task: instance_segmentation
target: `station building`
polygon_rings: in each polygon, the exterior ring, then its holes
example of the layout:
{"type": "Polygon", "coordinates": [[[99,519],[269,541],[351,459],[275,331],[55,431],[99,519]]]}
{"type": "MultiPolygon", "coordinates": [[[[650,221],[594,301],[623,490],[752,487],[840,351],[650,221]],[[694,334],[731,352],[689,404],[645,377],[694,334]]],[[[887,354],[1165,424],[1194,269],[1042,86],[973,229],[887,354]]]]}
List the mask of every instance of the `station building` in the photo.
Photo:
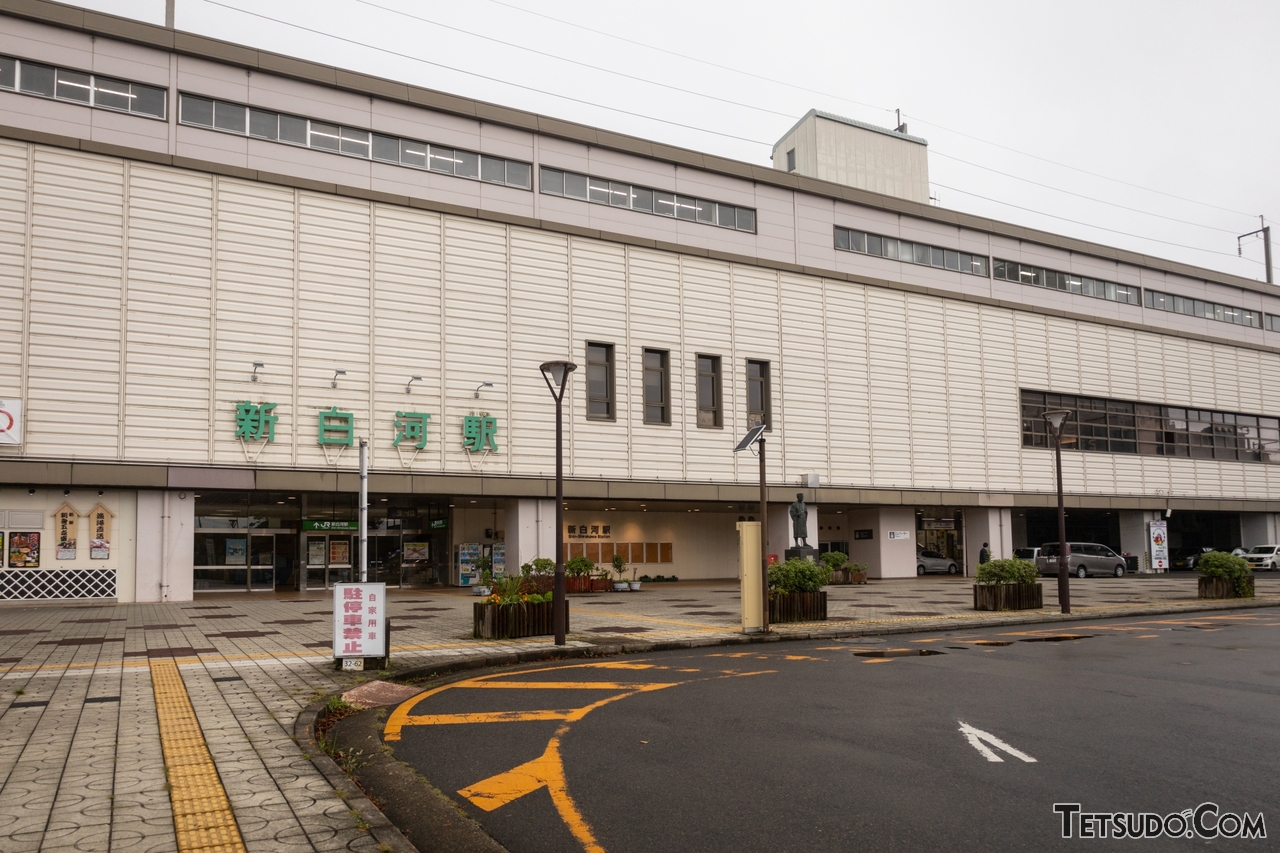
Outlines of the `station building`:
{"type": "Polygon", "coordinates": [[[758,512],[758,460],[731,448],[753,423],[767,424],[768,553],[793,545],[786,507],[801,493],[809,503],[809,543],[850,553],[877,577],[914,576],[919,550],[942,552],[970,572],[985,541],[997,556],[1056,537],[1053,457],[1039,415],[1048,406],[1074,410],[1063,456],[1071,536],[1142,554],[1148,520],[1169,517],[1174,545],[1250,545],[1280,539],[1280,295],[1251,280],[929,205],[926,140],[813,111],[780,139],[771,169],[41,0],[0,0],[0,530],[4,535],[0,599],[179,600],[222,590],[318,589],[350,577],[356,560],[358,440],[368,440],[371,574],[392,584],[463,583],[476,554],[509,568],[554,552],[556,540],[600,563],[620,552],[638,574],[717,579],[736,575],[736,522],[758,512]],[[565,400],[567,528],[554,527],[555,406],[537,365],[565,357],[578,363],[565,400]]]}

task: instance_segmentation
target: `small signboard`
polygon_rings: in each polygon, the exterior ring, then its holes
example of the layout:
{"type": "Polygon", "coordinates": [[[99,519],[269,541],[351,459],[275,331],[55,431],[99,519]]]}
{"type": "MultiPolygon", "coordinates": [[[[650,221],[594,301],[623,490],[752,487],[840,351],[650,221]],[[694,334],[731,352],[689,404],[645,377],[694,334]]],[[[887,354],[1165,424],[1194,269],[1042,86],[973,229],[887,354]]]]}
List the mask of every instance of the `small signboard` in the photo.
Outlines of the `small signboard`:
{"type": "Polygon", "coordinates": [[[911,538],[911,531],[907,530],[892,530],[888,532],[888,540],[903,540],[911,538]]]}
{"type": "Polygon", "coordinates": [[[103,504],[99,503],[89,512],[90,530],[90,560],[103,560],[110,559],[111,525],[112,514],[103,504]]]}
{"type": "Polygon", "coordinates": [[[303,529],[311,531],[357,531],[359,528],[359,521],[308,520],[303,520],[303,529]]]}
{"type": "Polygon", "coordinates": [[[854,540],[870,540],[874,539],[874,529],[854,529],[854,540]]]}
{"type": "Polygon", "coordinates": [[[1149,521],[1149,543],[1151,568],[1157,572],[1167,572],[1170,568],[1168,541],[1168,522],[1164,520],[1149,521]]]}
{"type": "Polygon", "coordinates": [[[19,445],[23,444],[22,427],[22,401],[17,399],[5,399],[0,401],[0,445],[19,445]]]}
{"type": "Polygon", "coordinates": [[[333,646],[335,657],[344,660],[348,658],[385,658],[387,654],[386,633],[386,587],[384,583],[345,583],[334,585],[333,624],[334,633],[333,646]]]}

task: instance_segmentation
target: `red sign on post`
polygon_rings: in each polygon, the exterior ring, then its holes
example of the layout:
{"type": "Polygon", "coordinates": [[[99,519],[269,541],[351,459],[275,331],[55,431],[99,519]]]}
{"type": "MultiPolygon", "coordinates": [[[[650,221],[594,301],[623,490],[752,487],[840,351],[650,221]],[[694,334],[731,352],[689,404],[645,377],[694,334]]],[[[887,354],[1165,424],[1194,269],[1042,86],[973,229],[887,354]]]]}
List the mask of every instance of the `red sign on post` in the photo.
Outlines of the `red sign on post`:
{"type": "Polygon", "coordinates": [[[333,646],[335,658],[381,658],[387,655],[386,628],[387,603],[385,583],[347,583],[334,585],[334,633],[333,646]]]}

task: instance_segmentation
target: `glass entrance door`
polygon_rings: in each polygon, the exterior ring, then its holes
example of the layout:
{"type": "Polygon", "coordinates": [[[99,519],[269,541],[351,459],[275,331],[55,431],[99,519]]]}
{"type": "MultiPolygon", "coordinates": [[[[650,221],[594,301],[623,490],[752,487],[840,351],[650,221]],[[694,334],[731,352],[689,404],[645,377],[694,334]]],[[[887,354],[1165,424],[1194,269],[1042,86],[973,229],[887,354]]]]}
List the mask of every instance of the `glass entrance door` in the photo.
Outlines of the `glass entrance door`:
{"type": "Polygon", "coordinates": [[[275,586],[275,535],[251,535],[249,545],[249,587],[251,591],[274,590],[275,586]]]}
{"type": "Polygon", "coordinates": [[[326,579],[328,560],[328,537],[322,534],[306,536],[306,551],[305,555],[306,567],[306,585],[308,589],[323,589],[327,587],[326,579]]]}

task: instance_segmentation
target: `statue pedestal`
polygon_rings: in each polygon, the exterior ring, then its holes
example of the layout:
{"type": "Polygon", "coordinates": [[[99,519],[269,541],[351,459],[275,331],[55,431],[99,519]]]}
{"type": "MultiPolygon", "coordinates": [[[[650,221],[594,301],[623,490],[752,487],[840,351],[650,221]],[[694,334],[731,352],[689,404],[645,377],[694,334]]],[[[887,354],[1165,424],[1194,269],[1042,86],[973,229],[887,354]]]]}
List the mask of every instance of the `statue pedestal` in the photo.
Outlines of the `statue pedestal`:
{"type": "Polygon", "coordinates": [[[800,546],[786,549],[784,553],[784,559],[788,560],[794,558],[808,559],[813,562],[817,561],[819,553],[817,549],[805,546],[800,546]]]}

